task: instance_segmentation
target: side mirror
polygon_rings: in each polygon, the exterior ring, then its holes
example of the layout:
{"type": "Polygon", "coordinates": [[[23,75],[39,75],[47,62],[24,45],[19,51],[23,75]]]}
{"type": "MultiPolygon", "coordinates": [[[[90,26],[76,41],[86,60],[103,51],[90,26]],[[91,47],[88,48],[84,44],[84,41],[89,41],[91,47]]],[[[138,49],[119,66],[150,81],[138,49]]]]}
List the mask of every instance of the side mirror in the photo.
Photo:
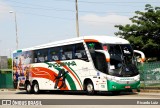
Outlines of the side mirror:
{"type": "Polygon", "coordinates": [[[109,51],[101,50],[95,50],[95,52],[103,53],[105,55],[107,63],[108,62],[110,62],[110,56],[108,52],[109,51]]]}
{"type": "Polygon", "coordinates": [[[138,50],[134,50],[134,55],[138,55],[135,57],[139,60],[136,61],[140,62],[144,62],[145,61],[145,57],[144,53],[138,50]],[[140,57],[139,58],[139,56],[140,56],[140,57]]]}

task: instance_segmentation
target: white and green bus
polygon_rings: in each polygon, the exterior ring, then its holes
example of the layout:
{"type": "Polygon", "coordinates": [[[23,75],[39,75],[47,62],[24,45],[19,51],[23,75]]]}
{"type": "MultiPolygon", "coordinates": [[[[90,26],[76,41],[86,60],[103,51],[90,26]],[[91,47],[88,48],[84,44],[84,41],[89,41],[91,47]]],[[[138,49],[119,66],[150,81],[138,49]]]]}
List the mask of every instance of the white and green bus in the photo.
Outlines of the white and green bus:
{"type": "Polygon", "coordinates": [[[128,41],[124,39],[112,36],[85,36],[81,37],[59,41],[46,44],[29,48],[13,51],[13,73],[14,83],[16,87],[20,89],[25,89],[29,93],[38,93],[42,90],[81,90],[85,91],[89,94],[93,94],[97,91],[110,91],[114,93],[119,93],[120,91],[131,90],[135,89],[136,90],[140,90],[140,76],[139,72],[137,68],[137,61],[134,55],[135,52],[141,54],[141,60],[145,60],[144,54],[140,51],[134,51],[128,41]]]}

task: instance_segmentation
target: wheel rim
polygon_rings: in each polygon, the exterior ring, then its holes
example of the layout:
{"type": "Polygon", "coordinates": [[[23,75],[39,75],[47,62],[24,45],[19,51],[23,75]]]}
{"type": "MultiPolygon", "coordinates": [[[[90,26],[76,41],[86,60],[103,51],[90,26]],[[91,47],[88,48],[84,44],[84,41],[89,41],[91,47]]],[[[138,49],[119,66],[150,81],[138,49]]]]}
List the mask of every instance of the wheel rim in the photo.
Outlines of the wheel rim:
{"type": "Polygon", "coordinates": [[[30,92],[31,91],[31,87],[30,84],[27,84],[27,91],[30,92]]]}
{"type": "Polygon", "coordinates": [[[93,90],[93,85],[92,84],[88,84],[87,86],[87,90],[88,92],[92,92],[93,90]]]}
{"type": "Polygon", "coordinates": [[[34,87],[34,92],[38,92],[39,89],[37,84],[35,84],[34,87]]]}

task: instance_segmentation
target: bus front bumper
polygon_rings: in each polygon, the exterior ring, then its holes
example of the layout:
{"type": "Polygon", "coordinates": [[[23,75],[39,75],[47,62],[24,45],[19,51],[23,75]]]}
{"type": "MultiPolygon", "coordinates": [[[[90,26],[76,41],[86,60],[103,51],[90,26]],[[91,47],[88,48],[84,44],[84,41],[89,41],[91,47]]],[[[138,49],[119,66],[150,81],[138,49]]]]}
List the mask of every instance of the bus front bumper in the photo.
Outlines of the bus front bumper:
{"type": "Polygon", "coordinates": [[[140,81],[134,82],[136,83],[126,84],[121,84],[113,81],[107,80],[108,91],[121,91],[125,90],[123,91],[128,90],[135,90],[139,91],[140,89],[140,81]]]}

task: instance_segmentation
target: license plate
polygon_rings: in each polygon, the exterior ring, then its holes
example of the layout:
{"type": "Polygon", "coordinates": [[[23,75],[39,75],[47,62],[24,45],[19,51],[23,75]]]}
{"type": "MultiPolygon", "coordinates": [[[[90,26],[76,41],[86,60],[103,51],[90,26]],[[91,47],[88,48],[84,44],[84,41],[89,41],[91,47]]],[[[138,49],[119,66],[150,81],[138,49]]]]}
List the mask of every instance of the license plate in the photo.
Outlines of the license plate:
{"type": "Polygon", "coordinates": [[[125,88],[132,88],[129,86],[125,86],[125,88]]]}

